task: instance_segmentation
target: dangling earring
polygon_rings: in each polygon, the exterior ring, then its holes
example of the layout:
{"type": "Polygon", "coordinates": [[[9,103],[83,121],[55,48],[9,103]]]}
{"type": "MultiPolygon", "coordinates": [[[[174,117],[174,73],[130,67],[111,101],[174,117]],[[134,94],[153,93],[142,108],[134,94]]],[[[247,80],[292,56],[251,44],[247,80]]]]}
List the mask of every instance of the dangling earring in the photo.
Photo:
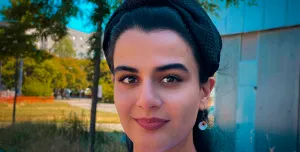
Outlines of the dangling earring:
{"type": "Polygon", "coordinates": [[[206,121],[205,122],[204,111],[201,119],[202,120],[199,124],[198,127],[200,130],[204,130],[207,129],[208,125],[206,121]]]}

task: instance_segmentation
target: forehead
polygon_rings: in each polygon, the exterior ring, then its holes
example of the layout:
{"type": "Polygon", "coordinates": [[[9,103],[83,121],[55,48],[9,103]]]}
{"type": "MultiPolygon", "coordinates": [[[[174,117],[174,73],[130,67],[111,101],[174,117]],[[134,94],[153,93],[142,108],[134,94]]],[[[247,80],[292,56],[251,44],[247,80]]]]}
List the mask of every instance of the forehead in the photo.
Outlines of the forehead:
{"type": "Polygon", "coordinates": [[[116,43],[114,54],[114,67],[121,65],[131,66],[140,69],[145,69],[154,68],[163,65],[173,63],[179,63],[183,64],[189,68],[194,70],[197,66],[191,49],[183,39],[176,33],[172,31],[168,30],[161,30],[149,32],[145,32],[137,29],[131,29],[124,32],[119,38],[116,43]]]}

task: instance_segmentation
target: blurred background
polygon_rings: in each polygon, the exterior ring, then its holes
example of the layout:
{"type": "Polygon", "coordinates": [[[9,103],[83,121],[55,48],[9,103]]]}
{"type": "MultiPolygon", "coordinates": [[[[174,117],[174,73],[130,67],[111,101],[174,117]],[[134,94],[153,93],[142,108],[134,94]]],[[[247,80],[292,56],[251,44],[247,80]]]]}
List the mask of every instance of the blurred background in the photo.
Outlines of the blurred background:
{"type": "MultiPolygon", "coordinates": [[[[106,61],[101,52],[101,42],[103,31],[109,17],[123,0],[0,0],[0,150],[11,151],[81,151],[126,151],[123,131],[113,101],[113,85],[110,78],[110,72],[106,61]],[[91,148],[90,141],[94,141],[94,148],[91,148]]],[[[210,110],[211,119],[224,133],[224,144],[230,145],[231,149],[223,151],[248,152],[300,152],[300,4],[300,0],[197,0],[208,13],[222,35],[223,43],[220,70],[216,73],[217,85],[212,94],[210,110]]]]}

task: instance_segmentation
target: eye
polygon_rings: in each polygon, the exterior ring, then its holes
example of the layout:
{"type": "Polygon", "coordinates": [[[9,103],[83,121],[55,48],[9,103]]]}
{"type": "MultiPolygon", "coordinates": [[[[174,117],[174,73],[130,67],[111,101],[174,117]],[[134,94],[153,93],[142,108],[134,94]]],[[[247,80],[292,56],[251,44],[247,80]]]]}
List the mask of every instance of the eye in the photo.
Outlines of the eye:
{"type": "Polygon", "coordinates": [[[138,82],[136,77],[132,76],[126,76],[122,77],[119,81],[126,84],[137,83],[138,82]]]}
{"type": "Polygon", "coordinates": [[[169,75],[165,77],[160,81],[163,83],[173,83],[180,82],[183,80],[179,77],[174,75],[169,75]]]}

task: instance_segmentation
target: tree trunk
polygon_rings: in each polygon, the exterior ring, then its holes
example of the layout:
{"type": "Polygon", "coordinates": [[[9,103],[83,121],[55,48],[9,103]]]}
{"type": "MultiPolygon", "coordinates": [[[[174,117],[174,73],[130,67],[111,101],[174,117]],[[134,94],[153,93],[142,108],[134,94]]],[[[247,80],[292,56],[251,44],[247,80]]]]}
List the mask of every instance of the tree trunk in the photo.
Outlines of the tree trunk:
{"type": "Polygon", "coordinates": [[[94,60],[94,76],[93,81],[92,98],[90,123],[89,142],[89,148],[90,152],[94,152],[95,151],[94,147],[95,143],[95,135],[96,129],[95,131],[96,119],[96,114],[98,98],[98,89],[100,73],[101,71],[100,72],[101,52],[101,38],[102,32],[101,25],[103,24],[99,24],[98,27],[98,29],[96,35],[96,40],[95,42],[96,44],[94,60]]]}
{"type": "Polygon", "coordinates": [[[14,126],[15,122],[16,107],[16,103],[18,91],[18,70],[19,64],[18,62],[19,58],[17,55],[16,59],[15,72],[15,93],[14,98],[13,109],[13,113],[12,118],[13,116],[12,121],[12,126],[14,126]]]}
{"type": "Polygon", "coordinates": [[[18,88],[18,96],[21,96],[22,94],[22,90],[23,76],[23,64],[24,62],[22,61],[25,61],[21,58],[20,57],[19,64],[19,73],[18,88]]]}
{"type": "Polygon", "coordinates": [[[2,89],[2,61],[0,61],[0,92],[2,89]]]}

